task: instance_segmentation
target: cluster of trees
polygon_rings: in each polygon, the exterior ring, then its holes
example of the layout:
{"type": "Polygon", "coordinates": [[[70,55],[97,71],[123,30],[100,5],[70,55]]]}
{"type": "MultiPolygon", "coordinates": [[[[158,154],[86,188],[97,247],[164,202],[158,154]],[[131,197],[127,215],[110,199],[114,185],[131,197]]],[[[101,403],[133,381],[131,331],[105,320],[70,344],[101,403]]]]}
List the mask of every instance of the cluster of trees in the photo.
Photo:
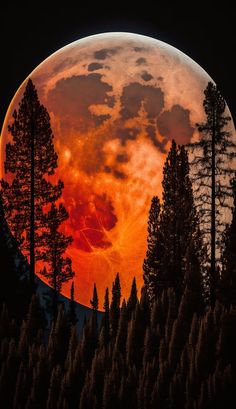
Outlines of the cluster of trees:
{"type": "Polygon", "coordinates": [[[236,293],[235,280],[235,269],[233,261],[236,250],[236,243],[233,239],[236,185],[235,171],[232,161],[236,155],[236,146],[231,137],[229,132],[225,129],[230,119],[224,115],[226,104],[216,85],[210,82],[205,91],[205,99],[203,104],[206,115],[206,122],[197,126],[202,134],[201,140],[186,147],[178,146],[173,142],[165,163],[163,173],[163,190],[162,205],[157,197],[153,198],[149,215],[148,228],[148,249],[143,267],[144,271],[144,279],[148,292],[150,300],[155,299],[161,294],[163,288],[170,287],[174,288],[178,297],[180,297],[188,281],[194,283],[195,292],[199,305],[204,301],[214,307],[216,300],[228,299],[229,303],[235,302],[232,295],[236,293]],[[232,210],[232,225],[226,225],[230,218],[230,213],[225,213],[226,208],[232,210]],[[187,149],[193,151],[191,166],[189,164],[187,149]],[[230,251],[232,259],[227,261],[230,251]],[[229,287],[231,292],[229,296],[229,287]]]}
{"type": "MultiPolygon", "coordinates": [[[[218,208],[225,203],[216,200],[217,189],[204,183],[205,174],[199,173],[199,178],[209,199],[205,214],[209,213],[210,202],[210,251],[202,233],[205,227],[194,198],[188,154],[184,146],[179,146],[173,141],[163,169],[163,195],[162,202],[155,196],[152,201],[148,221],[148,248],[143,267],[144,283],[139,300],[134,278],[128,300],[122,300],[122,292],[118,273],[112,287],[110,300],[109,289],[105,291],[102,321],[98,325],[98,296],[95,284],[91,301],[91,315],[84,323],[82,333],[78,334],[74,298],[74,289],[72,284],[70,309],[66,310],[62,305],[58,308],[55,296],[53,318],[49,325],[32,285],[26,286],[22,284],[22,274],[18,274],[11,260],[18,246],[29,254],[29,260],[34,263],[35,256],[46,262],[49,268],[43,272],[54,280],[53,285],[56,294],[63,282],[71,277],[71,262],[64,258],[63,253],[72,238],[63,235],[58,228],[68,216],[64,206],[55,204],[63,185],[51,185],[42,175],[51,173],[56,166],[56,156],[51,163],[51,167],[38,168],[32,180],[31,168],[32,156],[24,159],[27,164],[22,170],[16,159],[13,170],[14,144],[24,130],[26,135],[35,135],[31,120],[24,122],[23,118],[28,118],[28,98],[25,94],[19,113],[15,114],[15,122],[11,129],[14,143],[7,148],[6,167],[16,176],[11,183],[2,182],[3,206],[0,206],[1,228],[0,245],[7,250],[4,255],[4,268],[8,268],[19,294],[24,298],[24,290],[32,296],[26,314],[25,309],[20,316],[15,314],[11,307],[12,298],[1,296],[0,337],[0,401],[4,409],[123,409],[132,407],[139,409],[218,409],[235,406],[236,360],[236,179],[232,178],[231,186],[227,184],[230,179],[229,171],[225,180],[227,189],[227,205],[232,205],[232,220],[227,226],[221,239],[222,249],[220,263],[216,263],[216,234],[218,208]],[[10,227],[15,234],[15,241],[11,238],[11,247],[6,243],[11,234],[6,222],[4,212],[9,216],[10,227]],[[24,220],[26,231],[21,226],[21,210],[24,208],[29,217],[24,220]],[[31,183],[35,183],[35,203],[31,195],[31,183]],[[46,196],[41,198],[39,186],[43,188],[46,196]],[[34,230],[31,225],[32,211],[34,215],[34,230]],[[34,256],[31,244],[32,236],[34,244],[34,256]]],[[[223,100],[216,86],[209,83],[205,93],[206,123],[199,125],[203,131],[208,130],[196,149],[209,157],[210,165],[207,176],[212,181],[216,180],[217,163],[223,167],[223,162],[217,162],[221,144],[226,147],[223,153],[233,158],[231,151],[234,147],[230,142],[228,133],[222,130],[229,120],[224,117],[223,100]]],[[[28,145],[22,145],[21,155],[28,155],[28,145]]],[[[33,85],[29,81],[27,90],[37,95],[33,85]]],[[[40,157],[39,151],[33,160],[36,165],[40,157]]],[[[17,263],[23,271],[23,260],[17,263]]],[[[8,282],[6,286],[7,291],[12,291],[8,282]]]]}
{"type": "Polygon", "coordinates": [[[235,175],[235,168],[233,160],[236,156],[236,145],[229,130],[228,124],[231,118],[225,115],[226,107],[226,103],[218,87],[210,81],[204,92],[205,97],[203,104],[206,116],[206,122],[197,125],[198,129],[201,134],[201,139],[198,141],[189,145],[190,150],[194,153],[192,160],[192,170],[191,179],[194,183],[194,197],[196,206],[201,223],[201,229],[207,249],[207,256],[209,279],[209,299],[213,305],[217,297],[217,293],[220,281],[221,257],[225,244],[222,239],[222,235],[226,227],[226,222],[230,215],[230,211],[233,207],[233,192],[229,182],[233,182],[235,175]]]}
{"type": "Polygon", "coordinates": [[[74,274],[70,257],[64,257],[64,252],[72,241],[72,237],[64,235],[60,229],[62,223],[68,218],[68,214],[63,204],[58,202],[62,194],[63,184],[61,180],[53,184],[50,176],[54,175],[57,165],[58,157],[54,149],[53,140],[54,136],[50,125],[50,117],[45,107],[40,103],[36,88],[30,78],[27,83],[23,97],[19,104],[19,108],[13,112],[13,121],[8,129],[12,139],[6,146],[6,155],[4,166],[6,175],[9,174],[8,180],[1,179],[1,204],[11,232],[21,251],[29,261],[31,293],[35,291],[35,263],[40,261],[45,264],[40,274],[46,277],[53,290],[52,309],[55,316],[57,307],[57,294],[61,289],[62,283],[71,279],[74,274]]]}
{"type": "Polygon", "coordinates": [[[118,274],[112,289],[112,298],[110,304],[108,290],[105,295],[104,306],[105,310],[100,327],[97,321],[97,297],[92,298],[93,310],[91,316],[84,324],[82,335],[78,336],[76,325],[72,324],[70,314],[61,306],[47,336],[45,336],[45,325],[43,312],[34,294],[27,315],[20,325],[10,318],[6,308],[2,307],[0,319],[1,342],[0,355],[0,399],[3,409],[119,409],[123,408],[152,409],[159,407],[163,409],[220,409],[235,406],[236,357],[235,349],[236,335],[236,310],[232,307],[228,308],[217,302],[214,307],[200,314],[195,311],[191,291],[185,291],[179,303],[174,288],[163,289],[161,296],[151,306],[144,286],[139,302],[134,280],[129,299],[120,306],[121,292],[118,274]]]}

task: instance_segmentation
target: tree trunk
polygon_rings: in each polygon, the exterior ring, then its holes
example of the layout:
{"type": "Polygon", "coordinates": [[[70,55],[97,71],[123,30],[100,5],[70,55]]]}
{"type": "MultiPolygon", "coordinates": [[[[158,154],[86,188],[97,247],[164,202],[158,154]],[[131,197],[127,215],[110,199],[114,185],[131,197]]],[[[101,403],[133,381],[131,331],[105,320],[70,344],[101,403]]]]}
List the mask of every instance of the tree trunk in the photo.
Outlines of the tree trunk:
{"type": "Polygon", "coordinates": [[[32,117],[34,113],[31,113],[31,154],[30,179],[31,180],[30,187],[30,283],[32,291],[34,292],[35,276],[35,161],[34,130],[34,121],[32,117]]]}
{"type": "Polygon", "coordinates": [[[216,220],[215,207],[216,203],[215,182],[215,145],[215,106],[213,106],[213,115],[212,138],[212,155],[211,188],[211,278],[210,276],[211,281],[210,285],[211,287],[210,289],[211,305],[214,306],[216,298],[216,220]]]}

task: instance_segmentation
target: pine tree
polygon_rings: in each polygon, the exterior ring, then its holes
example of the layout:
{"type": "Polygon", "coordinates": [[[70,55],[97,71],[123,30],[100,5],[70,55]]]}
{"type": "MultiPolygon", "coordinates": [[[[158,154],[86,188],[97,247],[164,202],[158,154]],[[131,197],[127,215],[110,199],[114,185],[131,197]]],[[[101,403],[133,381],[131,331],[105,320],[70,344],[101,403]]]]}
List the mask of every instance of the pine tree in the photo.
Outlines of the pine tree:
{"type": "Polygon", "coordinates": [[[106,288],[104,300],[104,306],[103,304],[104,312],[104,316],[103,314],[100,330],[100,338],[99,342],[101,347],[106,346],[109,344],[110,336],[110,317],[109,298],[109,292],[108,288],[106,288]]]}
{"type": "Polygon", "coordinates": [[[68,317],[64,309],[64,305],[60,305],[56,319],[52,322],[48,341],[47,350],[49,364],[51,365],[51,368],[56,366],[58,364],[62,366],[65,360],[67,353],[68,346],[70,338],[70,324],[68,320],[68,317]]]}
{"type": "Polygon", "coordinates": [[[236,155],[235,151],[236,145],[230,138],[230,133],[225,129],[231,118],[225,115],[226,103],[218,87],[211,82],[209,82],[204,92],[205,96],[203,104],[206,116],[206,123],[196,124],[202,135],[200,141],[190,144],[190,148],[193,149],[192,171],[195,190],[195,195],[196,203],[201,219],[202,229],[204,233],[206,242],[210,243],[208,254],[210,267],[210,301],[213,306],[217,297],[216,293],[219,283],[219,279],[217,271],[217,250],[224,225],[224,216],[225,208],[230,206],[232,194],[229,184],[229,180],[234,171],[231,167],[231,161],[236,155]]]}
{"type": "Polygon", "coordinates": [[[148,226],[148,238],[147,240],[148,244],[148,248],[144,262],[143,267],[143,276],[145,285],[146,285],[149,298],[152,302],[155,295],[156,290],[157,270],[157,266],[158,260],[157,262],[158,252],[158,229],[160,209],[160,202],[157,196],[153,196],[149,213],[148,226]]]}
{"type": "Polygon", "coordinates": [[[91,306],[93,310],[93,311],[97,311],[98,309],[98,298],[96,284],[94,284],[93,295],[92,301],[91,299],[90,302],[91,306]]]}
{"type": "Polygon", "coordinates": [[[84,373],[90,368],[93,357],[98,344],[98,328],[97,317],[97,313],[94,309],[91,314],[88,320],[85,324],[83,330],[80,347],[80,352],[82,357],[82,361],[84,373]]]}
{"type": "Polygon", "coordinates": [[[65,363],[65,369],[69,369],[73,364],[74,358],[75,358],[76,350],[78,346],[78,337],[76,325],[71,328],[71,331],[69,343],[67,355],[65,363]]]}
{"type": "Polygon", "coordinates": [[[184,280],[186,269],[186,257],[190,243],[194,243],[191,248],[196,251],[196,256],[200,257],[202,255],[199,248],[201,244],[199,236],[199,224],[194,203],[191,181],[189,175],[189,165],[187,153],[183,146],[178,148],[174,140],[165,163],[163,173],[163,201],[159,221],[155,221],[155,237],[154,241],[155,249],[155,270],[146,274],[151,278],[151,291],[154,295],[154,298],[161,294],[163,290],[172,287],[175,291],[179,302],[180,300],[184,286],[184,280]]]}
{"type": "Polygon", "coordinates": [[[70,320],[72,325],[75,325],[77,322],[76,308],[76,304],[74,298],[74,282],[72,282],[70,292],[70,299],[69,314],[70,320]]]}
{"type": "Polygon", "coordinates": [[[8,223],[13,234],[20,245],[23,252],[29,256],[30,266],[30,278],[32,289],[34,286],[35,262],[37,260],[36,249],[41,247],[40,232],[42,225],[42,209],[46,204],[54,201],[60,196],[63,185],[61,181],[54,185],[48,180],[48,176],[53,175],[57,166],[57,155],[54,150],[53,141],[53,134],[51,128],[49,115],[45,107],[40,104],[35,86],[29,78],[22,100],[19,104],[18,112],[15,110],[13,114],[13,123],[9,127],[9,131],[12,136],[12,140],[6,146],[5,174],[10,173],[9,182],[5,180],[1,181],[4,206],[8,223]]]}
{"type": "Polygon", "coordinates": [[[121,289],[120,283],[119,274],[117,273],[115,280],[112,286],[112,299],[110,309],[110,319],[111,335],[114,339],[116,335],[117,331],[119,318],[120,312],[121,289]]]}
{"type": "Polygon", "coordinates": [[[127,306],[125,300],[123,300],[120,312],[120,314],[116,338],[114,350],[114,354],[116,357],[118,353],[123,353],[121,354],[125,355],[126,348],[125,347],[127,335],[127,326],[128,316],[127,306]]]}
{"type": "Polygon", "coordinates": [[[222,270],[220,292],[220,297],[224,304],[228,306],[231,304],[236,305],[236,178],[234,178],[232,182],[233,195],[234,199],[234,205],[232,215],[232,219],[231,224],[227,226],[225,231],[224,238],[224,248],[222,256],[222,270]]]}
{"type": "Polygon", "coordinates": [[[139,302],[137,304],[134,313],[131,319],[128,324],[127,334],[126,347],[126,355],[128,367],[129,366],[135,365],[136,368],[140,368],[142,363],[142,357],[139,351],[143,350],[145,333],[145,326],[142,320],[142,313],[139,302]]]}
{"type": "Polygon", "coordinates": [[[136,280],[134,276],[132,284],[131,289],[130,295],[127,302],[127,307],[128,317],[130,318],[132,313],[135,309],[138,299],[137,295],[137,291],[136,280]]]}
{"type": "Polygon", "coordinates": [[[67,236],[59,230],[61,225],[68,217],[68,213],[61,202],[57,208],[53,202],[49,212],[43,216],[45,231],[43,232],[41,241],[43,245],[43,247],[40,253],[40,257],[47,265],[41,270],[41,274],[48,279],[53,291],[53,316],[55,317],[57,313],[57,295],[61,290],[62,284],[73,278],[74,274],[72,266],[71,258],[62,256],[72,241],[72,236],[67,236]]]}

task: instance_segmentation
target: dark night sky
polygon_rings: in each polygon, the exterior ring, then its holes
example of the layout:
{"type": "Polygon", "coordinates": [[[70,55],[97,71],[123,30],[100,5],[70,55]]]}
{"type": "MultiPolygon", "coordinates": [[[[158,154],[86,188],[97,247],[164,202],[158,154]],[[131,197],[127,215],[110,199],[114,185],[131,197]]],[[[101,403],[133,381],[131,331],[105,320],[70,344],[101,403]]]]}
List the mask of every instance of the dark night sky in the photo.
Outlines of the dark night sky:
{"type": "Polygon", "coordinates": [[[0,7],[1,22],[0,23],[2,52],[1,59],[1,78],[0,91],[1,95],[0,112],[0,126],[1,126],[8,106],[17,88],[29,73],[41,62],[52,53],[71,42],[88,35],[109,31],[128,31],[151,36],[166,42],[178,48],[192,58],[204,68],[219,85],[234,118],[236,117],[236,98],[234,94],[235,82],[235,75],[234,54],[236,49],[235,22],[235,16],[231,9],[229,1],[216,2],[202,1],[189,2],[188,5],[177,1],[172,4],[167,1],[138,0],[134,2],[129,0],[116,2],[111,0],[107,3],[100,1],[94,2],[88,0],[73,2],[68,0],[63,2],[43,1],[6,1],[0,7]]]}

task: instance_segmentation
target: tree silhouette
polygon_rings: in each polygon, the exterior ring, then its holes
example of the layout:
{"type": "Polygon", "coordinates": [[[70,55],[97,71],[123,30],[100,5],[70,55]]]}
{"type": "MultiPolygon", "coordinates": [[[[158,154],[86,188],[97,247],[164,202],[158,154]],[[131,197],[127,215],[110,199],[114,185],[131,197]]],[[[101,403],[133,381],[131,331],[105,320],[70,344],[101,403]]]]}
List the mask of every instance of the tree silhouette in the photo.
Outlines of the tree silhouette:
{"type": "Polygon", "coordinates": [[[93,297],[91,301],[90,299],[90,303],[91,305],[93,310],[96,311],[98,310],[98,296],[97,291],[96,284],[94,284],[93,295],[93,297]]]}
{"type": "Polygon", "coordinates": [[[168,154],[163,171],[163,199],[161,209],[157,198],[153,199],[149,216],[148,229],[149,234],[148,239],[148,249],[146,258],[144,264],[144,279],[152,299],[161,294],[163,290],[172,287],[175,289],[179,302],[183,291],[186,266],[186,257],[190,243],[192,243],[192,249],[199,258],[203,256],[198,219],[195,208],[191,181],[189,175],[189,165],[187,151],[182,147],[177,147],[175,141],[172,141],[172,145],[168,154]]]}
{"type": "Polygon", "coordinates": [[[152,302],[155,296],[156,290],[157,271],[158,255],[158,230],[159,222],[160,206],[160,202],[157,196],[153,196],[149,213],[148,224],[148,237],[147,241],[148,243],[148,247],[145,260],[143,266],[143,276],[145,285],[146,285],[149,298],[152,302]]]}
{"type": "Polygon", "coordinates": [[[132,283],[130,294],[130,295],[127,302],[127,307],[128,317],[130,318],[132,313],[135,309],[138,299],[137,295],[137,291],[136,280],[134,276],[132,283]]]}
{"type": "Polygon", "coordinates": [[[104,299],[104,303],[103,307],[104,311],[104,314],[102,318],[100,332],[100,344],[106,347],[108,345],[110,338],[110,314],[109,295],[109,291],[107,287],[106,289],[104,299]]]}
{"type": "MultiPolygon", "coordinates": [[[[172,408],[221,409],[226,402],[227,407],[235,406],[236,355],[235,351],[236,333],[236,312],[234,307],[226,308],[218,302],[202,314],[194,313],[191,292],[193,286],[186,285],[180,302],[177,307],[173,288],[163,289],[162,296],[155,299],[151,307],[151,317],[148,311],[149,303],[145,289],[140,300],[136,300],[135,309],[128,319],[126,302],[123,300],[118,320],[118,328],[114,338],[108,339],[106,346],[102,342],[103,336],[97,343],[97,333],[104,328],[95,326],[96,310],[92,311],[90,316],[84,327],[82,336],[78,336],[76,326],[71,327],[69,317],[61,305],[56,320],[50,323],[49,337],[42,332],[41,308],[37,297],[33,296],[29,311],[21,324],[12,322],[4,305],[0,314],[0,335],[1,339],[0,358],[0,400],[5,409],[17,408],[21,409],[48,408],[75,409],[123,408],[154,409],[158,405],[164,409],[172,408]]],[[[110,311],[106,293],[106,311],[110,311]]],[[[134,293],[133,285],[130,293],[134,293]]]]}
{"type": "Polygon", "coordinates": [[[111,335],[114,339],[116,335],[117,331],[119,318],[120,312],[121,289],[120,283],[119,274],[117,273],[115,280],[112,286],[112,299],[110,309],[110,319],[111,335]]]}
{"type": "Polygon", "coordinates": [[[62,284],[73,278],[74,274],[72,267],[72,263],[70,257],[64,257],[64,253],[72,241],[72,236],[67,236],[59,230],[61,225],[68,217],[68,213],[61,202],[57,208],[53,202],[50,209],[43,217],[44,230],[41,237],[42,250],[40,252],[40,259],[48,265],[42,269],[41,274],[48,279],[53,291],[53,315],[55,318],[57,311],[57,294],[61,291],[62,284]]]}
{"type": "Polygon", "coordinates": [[[216,293],[219,282],[219,278],[217,273],[216,250],[219,246],[220,236],[225,225],[223,213],[226,207],[230,207],[232,194],[230,187],[229,181],[233,171],[231,167],[231,161],[236,155],[235,150],[236,146],[230,138],[230,134],[225,128],[231,118],[225,115],[226,103],[218,87],[211,82],[209,82],[204,92],[205,96],[203,103],[206,116],[206,122],[197,125],[202,135],[201,140],[189,145],[193,152],[192,169],[195,192],[196,205],[198,209],[206,242],[210,242],[209,251],[210,273],[210,299],[213,306],[216,299],[216,293]]]}
{"type": "Polygon", "coordinates": [[[2,188],[3,200],[6,217],[13,235],[17,240],[23,252],[29,256],[30,268],[30,278],[32,289],[34,286],[35,262],[37,259],[36,254],[36,248],[41,248],[40,233],[40,229],[42,226],[42,209],[46,204],[54,201],[60,196],[63,185],[61,181],[54,185],[48,180],[48,176],[53,175],[57,166],[57,155],[54,150],[53,141],[53,135],[50,124],[50,117],[45,107],[40,104],[36,89],[30,78],[27,83],[23,97],[19,104],[18,110],[13,112],[13,122],[8,128],[13,140],[6,145],[5,174],[10,173],[10,182],[2,180],[1,184],[2,188]]]}
{"type": "Polygon", "coordinates": [[[77,321],[76,307],[76,303],[74,297],[74,280],[71,285],[70,294],[70,301],[69,312],[70,320],[73,326],[74,325],[75,325],[77,321]]]}

